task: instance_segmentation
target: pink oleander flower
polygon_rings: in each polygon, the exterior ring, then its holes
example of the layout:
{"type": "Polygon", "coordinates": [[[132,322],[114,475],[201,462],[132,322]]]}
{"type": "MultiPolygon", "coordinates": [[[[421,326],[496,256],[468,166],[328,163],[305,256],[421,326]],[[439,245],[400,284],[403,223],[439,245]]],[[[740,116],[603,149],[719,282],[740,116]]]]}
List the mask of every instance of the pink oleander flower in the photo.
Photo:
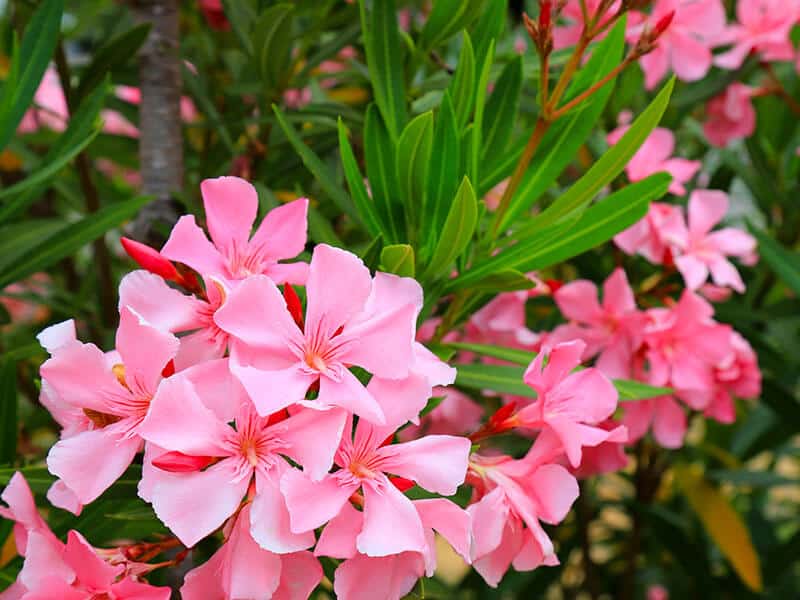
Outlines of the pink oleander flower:
{"type": "Polygon", "coordinates": [[[643,219],[614,237],[614,242],[621,250],[630,255],[639,254],[652,263],[670,265],[673,261],[673,256],[666,233],[675,221],[682,221],[683,217],[681,207],[669,204],[653,202],[650,206],[648,213],[643,219]]]}
{"type": "Polygon", "coordinates": [[[794,59],[794,50],[790,37],[790,32],[800,16],[800,3],[796,0],[738,0],[736,10],[738,24],[729,26],[719,37],[719,43],[734,45],[730,50],[715,57],[714,62],[717,66],[727,69],[738,69],[751,52],[758,52],[762,61],[790,61],[794,59]]]}
{"type": "Polygon", "coordinates": [[[757,118],[755,108],[752,102],[753,89],[745,84],[736,82],[728,86],[724,92],[708,102],[706,110],[708,117],[703,126],[703,132],[710,143],[715,146],[726,147],[730,142],[748,137],[755,132],[757,118]]]}
{"type": "Polygon", "coordinates": [[[714,283],[719,286],[729,287],[740,293],[745,292],[745,285],[736,269],[726,257],[731,256],[737,257],[748,263],[753,264],[756,246],[755,239],[749,234],[734,228],[724,228],[712,232],[713,227],[720,222],[728,210],[729,203],[727,194],[721,191],[705,190],[695,190],[690,196],[688,208],[688,226],[681,220],[671,222],[666,235],[675,248],[675,264],[681,274],[688,289],[696,290],[704,283],[710,274],[714,283]]]}
{"type": "Polygon", "coordinates": [[[687,426],[687,418],[684,410],[673,396],[663,396],[629,403],[626,404],[622,422],[628,430],[628,443],[632,444],[642,438],[650,429],[657,443],[665,448],[672,449],[680,448],[683,444],[687,426]]]}
{"type": "Polygon", "coordinates": [[[224,526],[225,542],[208,561],[187,573],[180,591],[183,600],[232,600],[258,598],[277,600],[306,600],[324,576],[318,560],[309,551],[301,551],[284,554],[276,554],[262,548],[251,536],[252,504],[247,504],[224,526]]]}
{"type": "MultiPolygon", "coordinates": [[[[560,16],[568,24],[554,27],[553,34],[554,48],[557,50],[576,45],[580,38],[584,24],[580,0],[568,0],[561,11],[560,16]]],[[[615,0],[602,17],[598,23],[602,26],[609,22],[618,12],[620,5],[620,0],[615,0]]],[[[602,0],[587,0],[586,5],[588,13],[591,17],[595,16],[602,0]]]]}
{"type": "Polygon", "coordinates": [[[625,439],[625,429],[620,428],[610,432],[595,426],[611,416],[617,407],[618,394],[612,383],[597,368],[590,368],[571,373],[579,365],[586,345],[583,341],[577,340],[556,345],[548,354],[548,364],[544,366],[544,352],[538,354],[525,372],[524,381],[537,392],[537,398],[533,403],[521,409],[512,419],[517,426],[552,431],[560,441],[571,465],[576,468],[581,462],[582,446],[595,446],[607,440],[625,439]]]}
{"type": "MultiPolygon", "coordinates": [[[[502,292],[471,316],[466,328],[464,341],[475,343],[491,344],[533,351],[539,348],[540,336],[526,327],[526,303],[530,296],[528,291],[502,292]]],[[[486,362],[495,362],[491,360],[486,362]]]]}
{"type": "Polygon", "coordinates": [[[518,571],[530,571],[541,565],[559,565],[552,542],[539,522],[557,524],[563,520],[579,493],[577,480],[563,467],[552,462],[562,455],[559,441],[547,431],[540,435],[527,455],[522,460],[515,460],[508,456],[485,456],[474,454],[470,457],[468,481],[475,489],[478,500],[466,509],[472,518],[474,542],[473,567],[491,587],[496,587],[511,565],[518,571]]]}
{"type": "Polygon", "coordinates": [[[35,274],[24,280],[10,284],[0,291],[0,303],[6,310],[11,318],[11,325],[17,325],[34,323],[46,320],[50,312],[46,304],[38,301],[15,296],[26,294],[32,294],[46,296],[51,283],[51,278],[47,273],[41,272],[35,274]]]}
{"type": "Polygon", "coordinates": [[[648,587],[646,595],[646,600],[669,600],[669,593],[667,589],[660,585],[652,585],[648,587]]]}
{"type": "Polygon", "coordinates": [[[283,95],[284,104],[289,108],[296,109],[302,108],[311,102],[312,94],[311,90],[308,86],[303,88],[291,88],[286,90],[283,95]]]}
{"type": "Polygon", "coordinates": [[[637,309],[635,298],[623,269],[617,268],[604,283],[602,304],[598,303],[598,289],[593,282],[586,280],[577,280],[563,286],[555,292],[554,299],[563,315],[572,322],[564,327],[572,338],[583,340],[586,345],[584,357],[589,358],[599,353],[596,365],[606,376],[614,378],[629,378],[633,355],[641,343],[642,330],[644,325],[644,314],[637,309]]]}
{"type": "MultiPolygon", "coordinates": [[[[670,130],[663,128],[655,128],[625,167],[630,182],[640,181],[658,172],[667,172],[673,177],[668,192],[677,195],[684,195],[686,191],[684,184],[691,180],[702,166],[700,162],[679,158],[671,158],[675,148],[675,136],[670,130]]],[[[607,141],[610,145],[616,144],[630,127],[625,124],[608,134],[607,141]]]]}
{"type": "MultiPolygon", "coordinates": [[[[270,417],[259,417],[241,386],[229,375],[227,385],[220,381],[220,388],[227,390],[225,401],[235,408],[232,428],[229,416],[221,416],[206,404],[216,400],[202,397],[189,379],[179,374],[165,381],[140,429],[142,437],[164,452],[152,458],[150,499],[157,515],[185,545],[192,546],[219,527],[236,512],[251,486],[255,485],[250,516],[250,533],[262,548],[277,553],[288,553],[306,549],[315,544],[312,532],[293,533],[289,529],[289,516],[279,488],[280,478],[292,468],[284,456],[303,466],[311,480],[320,480],[331,467],[347,414],[338,409],[322,410],[303,409],[288,417],[285,413],[270,417]]],[[[265,389],[262,394],[279,393],[265,389]]]]}
{"type": "Polygon", "coordinates": [[[62,401],[83,412],[91,422],[90,429],[63,438],[51,448],[47,461],[50,472],[57,476],[81,504],[87,504],[95,499],[113,483],[127,468],[142,445],[138,430],[166,372],[172,369],[171,362],[177,353],[179,342],[175,336],[156,329],[126,307],[120,313],[120,323],[116,336],[116,352],[105,355],[95,344],[67,343],[55,349],[52,356],[41,367],[42,377],[62,401]]]}
{"type": "Polygon", "coordinates": [[[352,439],[348,426],[335,456],[335,465],[340,468],[317,482],[298,470],[287,470],[280,483],[290,515],[291,531],[298,534],[313,530],[336,518],[355,493],[363,507],[363,526],[354,533],[357,552],[373,557],[394,555],[405,552],[427,553],[427,543],[424,524],[413,504],[395,485],[410,480],[428,491],[447,496],[453,495],[464,480],[471,444],[468,438],[442,435],[433,435],[409,442],[385,445],[385,441],[394,433],[392,429],[374,427],[366,419],[360,419],[352,439]],[[387,474],[399,476],[401,480],[392,481],[387,474]]]}
{"type": "Polygon", "coordinates": [[[381,425],[386,422],[385,414],[377,400],[348,368],[355,365],[363,368],[379,378],[402,379],[408,378],[415,354],[414,337],[416,315],[421,304],[422,290],[415,281],[377,272],[374,280],[362,261],[349,252],[321,244],[315,247],[310,266],[306,288],[307,304],[304,320],[299,304],[291,312],[278,288],[266,277],[253,277],[241,283],[230,295],[227,302],[215,315],[216,324],[233,336],[231,367],[252,398],[260,414],[265,415],[305,400],[308,389],[318,382],[319,394],[313,406],[338,406],[381,425]],[[385,296],[384,288],[406,288],[408,282],[414,290],[413,296],[398,303],[380,303],[380,298],[385,296]],[[263,389],[275,390],[275,394],[263,395],[263,389]]]}
{"type": "Polygon", "coordinates": [[[121,559],[113,564],[103,560],[102,555],[118,558],[117,552],[94,549],[77,531],[69,531],[66,545],[57,538],[39,514],[30,489],[22,474],[17,472],[12,477],[2,494],[2,499],[8,504],[8,508],[0,507],[0,516],[15,522],[14,531],[16,547],[25,560],[16,582],[0,594],[2,600],[95,600],[99,598],[110,598],[121,600],[167,600],[170,596],[169,588],[151,586],[139,580],[138,575],[150,570],[150,566],[121,559]]]}
{"type": "Polygon", "coordinates": [[[635,42],[649,23],[658,23],[674,11],[674,16],[668,28],[659,36],[655,50],[642,57],[640,63],[645,75],[645,84],[647,89],[653,89],[671,70],[682,81],[696,81],[702,79],[711,68],[713,58],[711,50],[724,30],[726,18],[724,6],[720,0],[656,0],[651,14],[644,24],[629,30],[629,41],[635,42]]]}
{"type": "MultiPolygon", "coordinates": [[[[576,478],[583,479],[603,474],[615,472],[625,468],[628,463],[628,458],[625,452],[625,441],[619,435],[615,439],[611,439],[593,447],[586,447],[583,451],[581,463],[578,468],[571,470],[576,478]]],[[[608,419],[597,426],[609,432],[617,430],[622,424],[612,419],[608,419]]]]}
{"type": "Polygon", "coordinates": [[[384,600],[398,600],[408,594],[420,577],[433,575],[436,567],[434,531],[446,539],[468,564],[471,560],[471,520],[468,513],[450,501],[442,498],[412,501],[424,529],[426,541],[425,552],[407,551],[386,556],[369,556],[358,551],[356,540],[359,534],[363,530],[366,513],[358,511],[350,504],[345,504],[340,512],[323,530],[315,550],[315,555],[343,559],[334,575],[334,590],[339,600],[370,600],[375,597],[375,590],[380,589],[384,600]]]}
{"type": "Polygon", "coordinates": [[[29,133],[37,130],[42,126],[57,132],[64,131],[69,117],[69,112],[64,94],[56,71],[52,66],[47,68],[34,96],[34,108],[29,109],[25,114],[18,128],[19,133],[29,133]]]}
{"type": "Polygon", "coordinates": [[[267,275],[277,283],[304,284],[307,273],[307,263],[279,263],[278,261],[296,257],[304,248],[306,241],[308,200],[303,198],[274,209],[267,214],[251,238],[251,232],[258,210],[258,196],[254,187],[244,180],[234,177],[221,177],[202,181],[201,188],[211,243],[190,214],[180,217],[161,253],[167,259],[185,264],[206,277],[213,277],[233,283],[257,274],[267,275]]]}
{"type": "Polygon", "coordinates": [[[137,270],[126,275],[120,283],[119,294],[119,307],[127,306],[157,328],[174,333],[188,333],[179,338],[180,347],[175,359],[175,366],[178,371],[193,365],[224,356],[228,346],[229,336],[215,324],[214,315],[224,302],[228,291],[221,281],[210,278],[206,279],[203,297],[186,295],[171,287],[159,276],[144,270],[137,270]]]}

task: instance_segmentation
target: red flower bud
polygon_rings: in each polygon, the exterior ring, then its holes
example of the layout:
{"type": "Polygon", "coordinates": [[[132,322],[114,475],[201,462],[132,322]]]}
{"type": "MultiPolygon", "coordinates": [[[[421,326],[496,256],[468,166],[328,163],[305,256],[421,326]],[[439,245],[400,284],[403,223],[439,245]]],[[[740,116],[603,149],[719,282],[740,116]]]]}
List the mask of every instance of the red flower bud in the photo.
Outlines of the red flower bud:
{"type": "Polygon", "coordinates": [[[122,236],[120,241],[127,254],[140,266],[144,269],[150,272],[160,276],[166,280],[175,282],[180,284],[183,283],[183,279],[174,266],[169,260],[165,258],[156,250],[146,245],[122,236]]]}
{"type": "Polygon", "coordinates": [[[659,19],[654,28],[653,33],[654,38],[658,38],[668,29],[672,22],[674,18],[676,10],[673,10],[659,19]]]}
{"type": "Polygon", "coordinates": [[[287,283],[284,286],[284,298],[288,309],[295,322],[296,322],[301,331],[304,329],[304,322],[301,301],[291,284],[287,283]]]}
{"type": "Polygon", "coordinates": [[[552,26],[552,0],[539,0],[540,9],[539,22],[540,31],[546,31],[552,26]]]}
{"type": "Polygon", "coordinates": [[[175,451],[164,453],[152,461],[153,466],[165,471],[175,473],[183,473],[196,472],[210,465],[217,460],[213,457],[197,456],[188,455],[175,451]]]}

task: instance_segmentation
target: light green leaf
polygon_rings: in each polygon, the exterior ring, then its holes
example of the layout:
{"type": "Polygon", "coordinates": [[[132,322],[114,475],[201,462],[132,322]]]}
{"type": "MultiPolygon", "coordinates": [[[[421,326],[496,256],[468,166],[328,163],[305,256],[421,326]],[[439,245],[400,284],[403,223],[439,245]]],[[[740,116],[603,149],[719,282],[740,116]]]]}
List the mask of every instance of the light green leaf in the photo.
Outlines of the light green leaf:
{"type": "Polygon", "coordinates": [[[414,251],[412,247],[406,244],[387,245],[381,250],[380,270],[386,272],[405,277],[414,277],[415,273],[415,266],[414,251]]]}
{"type": "Polygon", "coordinates": [[[424,271],[424,277],[433,279],[445,274],[459,255],[466,249],[472,238],[477,222],[477,202],[474,191],[469,180],[466,176],[462,181],[452,204],[443,228],[437,245],[430,262],[424,271]]]}
{"type": "Polygon", "coordinates": [[[359,1],[363,35],[368,67],[376,101],[392,139],[396,140],[407,120],[405,89],[401,51],[402,47],[398,30],[395,0],[383,0],[373,3],[371,14],[367,14],[364,0],[359,1]]]}
{"type": "Polygon", "coordinates": [[[478,87],[476,95],[475,110],[470,146],[469,148],[471,160],[468,166],[468,172],[472,181],[479,181],[479,164],[483,139],[483,127],[484,121],[485,99],[489,81],[489,77],[494,56],[495,41],[493,39],[489,46],[489,50],[484,61],[480,76],[478,82],[478,87]]]}
{"type": "Polygon", "coordinates": [[[481,16],[478,20],[473,29],[472,39],[475,51],[476,64],[480,65],[483,64],[486,57],[493,42],[500,39],[505,21],[508,8],[507,0],[487,0],[486,8],[481,16]]]}
{"type": "Polygon", "coordinates": [[[619,400],[622,402],[648,399],[671,394],[675,392],[672,388],[652,386],[638,381],[617,379],[613,382],[619,394],[619,400]]]}
{"type": "Polygon", "coordinates": [[[536,355],[535,353],[523,350],[492,345],[471,343],[452,342],[445,345],[448,347],[488,357],[507,361],[518,365],[525,366],[529,365],[536,355]]]}
{"type": "Polygon", "coordinates": [[[409,236],[415,237],[419,221],[419,213],[424,201],[429,164],[433,139],[433,113],[429,111],[414,118],[404,129],[398,141],[396,152],[396,168],[401,198],[406,212],[407,226],[409,230],[409,236]]]}

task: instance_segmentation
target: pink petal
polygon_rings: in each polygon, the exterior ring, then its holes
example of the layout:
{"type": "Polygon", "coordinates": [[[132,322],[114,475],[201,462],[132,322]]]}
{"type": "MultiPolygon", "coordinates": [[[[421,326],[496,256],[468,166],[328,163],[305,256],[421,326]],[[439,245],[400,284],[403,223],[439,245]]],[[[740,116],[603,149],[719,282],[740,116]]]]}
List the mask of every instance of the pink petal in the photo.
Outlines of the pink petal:
{"type": "Polygon", "coordinates": [[[160,277],[143,270],[138,270],[130,273],[122,279],[119,289],[119,308],[128,307],[150,324],[159,329],[172,332],[185,331],[199,327],[203,324],[198,318],[198,313],[204,303],[191,296],[187,296],[172,288],[160,277]]]}
{"type": "Polygon", "coordinates": [[[259,414],[265,416],[287,407],[304,399],[309,387],[316,381],[317,376],[302,369],[299,364],[288,367],[282,370],[268,371],[248,366],[242,366],[233,361],[230,364],[230,369],[243,386],[252,400],[259,414]]]}
{"type": "Polygon", "coordinates": [[[455,494],[459,485],[463,483],[466,473],[471,444],[468,438],[445,435],[432,435],[400,444],[392,444],[379,449],[378,453],[383,457],[382,466],[385,471],[413,480],[425,489],[447,496],[455,494]]]}
{"type": "Polygon", "coordinates": [[[164,473],[153,487],[152,504],[157,516],[187,547],[191,547],[222,525],[237,509],[248,488],[250,478],[239,476],[235,459],[225,459],[203,471],[185,474],[172,474],[164,473]]]}
{"type": "Polygon", "coordinates": [[[473,553],[474,558],[479,558],[493,552],[500,545],[509,512],[509,504],[502,489],[498,487],[487,494],[476,503],[470,505],[467,510],[471,517],[474,540],[473,553]]]}
{"type": "Polygon", "coordinates": [[[371,557],[360,554],[340,564],[335,572],[334,591],[338,600],[376,600],[375,591],[380,590],[381,598],[387,600],[399,600],[411,592],[418,579],[424,575],[424,561],[420,553],[406,552],[398,555],[381,557],[371,557]]]}
{"type": "Polygon", "coordinates": [[[228,456],[230,452],[225,444],[233,432],[232,428],[225,422],[221,420],[201,401],[188,377],[178,374],[163,381],[151,403],[148,413],[138,430],[139,436],[166,449],[196,456],[228,456]]]}
{"type": "Polygon", "coordinates": [[[318,560],[309,552],[298,552],[281,556],[281,576],[280,585],[273,595],[271,600],[307,600],[313,591],[321,581],[323,577],[323,570],[318,560]]]}
{"type": "Polygon", "coordinates": [[[678,78],[684,81],[696,81],[703,78],[711,68],[712,62],[712,54],[708,46],[691,36],[676,30],[671,32],[671,36],[669,49],[671,54],[671,66],[678,78]]]}
{"type": "Polygon", "coordinates": [[[496,588],[511,565],[514,558],[518,555],[523,543],[523,530],[519,520],[515,519],[506,522],[501,543],[492,551],[476,558],[473,563],[473,568],[477,571],[490,587],[496,588]]]}
{"type": "Polygon", "coordinates": [[[268,257],[275,260],[293,258],[302,252],[305,246],[307,237],[307,214],[309,202],[307,198],[301,198],[275,208],[268,212],[259,226],[251,241],[251,245],[256,245],[264,248],[268,257]]]}
{"type": "Polygon", "coordinates": [[[47,499],[52,505],[72,513],[79,516],[82,511],[83,505],[73,491],[61,480],[56,480],[50,487],[46,495],[47,499]]]}
{"type": "Polygon", "coordinates": [[[191,382],[197,394],[206,406],[216,415],[219,420],[227,423],[234,420],[243,404],[250,401],[245,391],[239,382],[230,371],[228,359],[218,359],[205,362],[185,370],[181,374],[191,382]]]}
{"type": "MultiPolygon", "coordinates": [[[[185,575],[183,583],[180,589],[180,597],[184,600],[228,600],[221,577],[223,565],[229,556],[229,549],[228,545],[224,545],[215,552],[211,558],[201,565],[192,569],[185,575]]],[[[269,556],[268,561],[272,558],[272,553],[265,553],[269,556]]]]}
{"type": "Polygon", "coordinates": [[[582,323],[598,323],[603,317],[603,311],[598,302],[597,288],[594,283],[586,280],[575,280],[558,289],[553,296],[555,301],[565,318],[582,323]]]}
{"type": "Polygon", "coordinates": [[[411,501],[386,479],[376,485],[364,485],[364,525],[356,541],[357,547],[360,552],[369,556],[386,556],[407,551],[424,552],[426,542],[420,518],[411,501]]]}
{"type": "Polygon", "coordinates": [[[376,399],[384,414],[386,421],[386,427],[394,430],[409,421],[418,422],[418,416],[421,410],[425,408],[432,392],[431,384],[424,377],[413,374],[406,378],[399,380],[385,379],[378,377],[373,377],[368,384],[367,391],[376,399]]]}
{"type": "Polygon", "coordinates": [[[268,265],[265,269],[263,273],[267,276],[277,285],[286,283],[305,286],[308,278],[309,266],[306,262],[295,262],[291,263],[273,263],[268,265]]]}
{"type": "Polygon", "coordinates": [[[337,516],[330,520],[323,530],[317,543],[314,552],[315,556],[325,556],[340,559],[353,558],[358,552],[356,545],[356,538],[363,528],[364,513],[355,509],[350,503],[346,503],[337,516]]]}
{"type": "MultiPolygon", "coordinates": [[[[25,561],[17,579],[27,588],[42,591],[47,587],[43,583],[49,576],[55,581],[71,581],[75,579],[75,574],[71,567],[64,562],[64,555],[65,545],[58,540],[54,540],[52,535],[48,536],[38,532],[32,531],[29,535],[26,551],[25,561]]],[[[52,600],[52,598],[62,598],[62,596],[49,596],[43,594],[39,596],[40,600],[52,600]]],[[[79,600],[84,600],[85,596],[81,596],[79,600]]]]}
{"type": "Polygon", "coordinates": [[[664,77],[669,69],[670,61],[668,49],[659,43],[654,50],[641,58],[639,62],[645,75],[645,86],[647,90],[653,90],[656,86],[664,77]]]}
{"type": "MultiPolygon", "coordinates": [[[[603,285],[603,307],[605,311],[614,314],[622,314],[637,310],[636,301],[625,272],[622,268],[617,268],[613,272],[605,281],[603,285]]],[[[559,292],[565,288],[562,287],[559,292]]]]}
{"type": "Polygon", "coordinates": [[[119,353],[125,367],[126,380],[132,389],[143,389],[151,394],[155,392],[165,367],[177,354],[180,342],[174,335],[157,329],[127,307],[120,309],[120,322],[116,336],[116,349],[119,353]]]}
{"type": "Polygon", "coordinates": [[[284,298],[273,282],[266,276],[257,275],[244,280],[230,293],[222,307],[215,312],[214,321],[221,328],[246,344],[258,347],[260,352],[267,352],[287,361],[294,358],[288,349],[290,343],[303,344],[302,334],[288,311],[284,298]]]}
{"type": "Polygon", "coordinates": [[[75,330],[75,323],[73,319],[71,319],[49,326],[40,332],[36,337],[42,347],[46,349],[48,353],[52,354],[64,345],[77,341],[75,330]]]}
{"type": "Polygon", "coordinates": [[[94,549],[78,531],[71,530],[68,535],[64,559],[66,563],[74,572],[78,580],[86,588],[99,590],[107,590],[114,581],[124,570],[124,565],[111,566],[98,556],[94,549]]]}
{"type": "Polygon", "coordinates": [[[747,233],[738,229],[732,228],[725,228],[720,230],[712,232],[707,236],[707,240],[713,244],[722,254],[740,257],[745,257],[753,253],[756,248],[756,242],[754,237],[747,233]]]}
{"type": "Polygon", "coordinates": [[[688,254],[680,256],[675,259],[675,263],[683,278],[687,288],[690,290],[696,290],[705,282],[708,276],[708,269],[704,262],[703,262],[693,255],[688,254]]]}
{"type": "Polygon", "coordinates": [[[544,356],[541,352],[525,371],[524,378],[525,383],[542,393],[553,388],[561,382],[574,368],[580,364],[581,358],[586,346],[584,342],[579,340],[557,344],[549,353],[549,361],[546,367],[542,368],[544,356]]]}
{"type": "Polygon", "coordinates": [[[414,505],[421,519],[423,526],[435,530],[446,539],[449,543],[467,562],[471,562],[472,542],[472,520],[468,512],[449,500],[442,498],[434,498],[414,501],[414,505]]]}
{"type": "Polygon", "coordinates": [[[574,476],[561,466],[554,464],[542,465],[532,473],[528,482],[537,499],[539,518],[546,523],[555,524],[559,523],[565,518],[579,494],[578,483],[574,476]]]}
{"type": "Polygon", "coordinates": [[[244,249],[248,243],[258,207],[258,196],[254,187],[246,181],[237,177],[220,177],[204,180],[201,184],[201,191],[203,198],[208,230],[215,245],[223,253],[238,248],[244,249]]]}
{"type": "Polygon", "coordinates": [[[670,397],[657,399],[655,412],[653,420],[653,433],[656,441],[664,447],[674,449],[679,448],[683,445],[683,441],[687,426],[686,415],[674,399],[670,397]]]}
{"type": "Polygon", "coordinates": [[[47,458],[47,463],[49,471],[63,480],[65,485],[74,492],[81,504],[88,504],[97,498],[117,480],[131,463],[141,444],[140,439],[136,436],[129,438],[114,430],[112,425],[102,429],[86,431],[58,442],[51,448],[47,458]]]}
{"type": "Polygon", "coordinates": [[[718,223],[722,220],[728,210],[729,203],[728,196],[725,192],[714,190],[695,190],[690,196],[688,208],[688,220],[691,236],[704,236],[718,223]]]}
{"type": "Polygon", "coordinates": [[[617,407],[618,393],[609,379],[596,368],[588,368],[568,375],[545,401],[545,414],[552,410],[564,414],[569,414],[573,419],[592,424],[601,422],[610,416],[617,407]]]}
{"type": "Polygon", "coordinates": [[[292,532],[290,528],[290,519],[284,498],[280,491],[278,481],[270,477],[257,474],[258,487],[256,496],[251,504],[250,519],[250,533],[261,548],[275,553],[282,554],[304,550],[313,546],[316,540],[313,531],[309,531],[299,534],[292,532]]]}
{"type": "Polygon", "coordinates": [[[168,259],[182,263],[190,267],[202,275],[208,275],[223,276],[227,271],[226,264],[222,255],[208,239],[203,231],[197,225],[193,215],[184,215],[178,220],[160,254],[168,259]]]}
{"type": "Polygon", "coordinates": [[[329,337],[362,309],[370,293],[372,282],[369,271],[359,258],[349,252],[320,243],[315,247],[310,266],[306,288],[307,296],[306,327],[307,331],[317,331],[329,337]]]}
{"type": "Polygon", "coordinates": [[[709,268],[713,280],[716,285],[725,287],[729,287],[740,293],[744,293],[745,289],[745,285],[739,273],[733,265],[728,260],[721,258],[711,261],[709,268]]]}
{"type": "Polygon", "coordinates": [[[289,446],[283,453],[301,466],[311,479],[317,481],[323,478],[332,467],[334,455],[341,439],[347,416],[346,412],[337,408],[318,410],[307,408],[301,410],[282,422],[273,426],[280,439],[289,446]]]}
{"type": "Polygon", "coordinates": [[[358,488],[358,484],[341,485],[338,479],[333,476],[329,476],[318,482],[314,482],[305,474],[296,469],[290,469],[283,476],[280,483],[281,490],[286,500],[286,504],[290,514],[291,530],[296,533],[300,533],[315,529],[321,526],[337,515],[353,493],[358,488]]]}
{"type": "Polygon", "coordinates": [[[169,600],[171,596],[172,590],[167,587],[156,587],[142,582],[136,581],[130,577],[126,577],[117,583],[113,584],[110,589],[111,593],[117,598],[127,600],[169,600]]]}
{"type": "Polygon", "coordinates": [[[363,418],[372,423],[379,424],[385,424],[385,419],[379,403],[375,399],[360,382],[355,375],[346,369],[341,369],[341,379],[337,381],[330,377],[320,377],[320,389],[317,401],[327,405],[338,406],[363,418]]]}
{"type": "Polygon", "coordinates": [[[35,531],[45,536],[49,535],[54,537],[46,523],[40,515],[37,508],[30,487],[21,472],[15,472],[4,489],[0,497],[7,504],[8,508],[0,507],[0,517],[16,522],[15,532],[15,544],[20,555],[25,556],[28,532],[35,531]]]}
{"type": "Polygon", "coordinates": [[[229,547],[229,555],[222,568],[222,576],[227,593],[227,598],[270,598],[273,591],[279,587],[282,568],[281,560],[279,556],[261,548],[250,535],[251,507],[246,505],[239,514],[235,526],[227,543],[229,547]]]}
{"type": "Polygon", "coordinates": [[[228,335],[216,333],[208,327],[193,332],[187,335],[183,335],[179,338],[180,344],[179,350],[174,359],[175,371],[181,371],[223,357],[227,349],[228,335]]]}

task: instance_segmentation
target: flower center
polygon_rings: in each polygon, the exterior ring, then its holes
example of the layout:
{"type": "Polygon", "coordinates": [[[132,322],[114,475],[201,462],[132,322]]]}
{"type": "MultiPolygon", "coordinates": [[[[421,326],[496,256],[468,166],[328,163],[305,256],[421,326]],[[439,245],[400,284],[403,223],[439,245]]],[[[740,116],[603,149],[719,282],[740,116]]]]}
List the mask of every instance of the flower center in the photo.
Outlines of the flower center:
{"type": "Polygon", "coordinates": [[[306,352],[304,360],[307,365],[313,369],[320,372],[324,372],[327,368],[327,364],[322,356],[315,352],[306,352]]]}
{"type": "Polygon", "coordinates": [[[348,466],[348,470],[355,476],[361,479],[371,479],[375,477],[375,472],[373,471],[363,464],[359,462],[353,462],[348,466]]]}

